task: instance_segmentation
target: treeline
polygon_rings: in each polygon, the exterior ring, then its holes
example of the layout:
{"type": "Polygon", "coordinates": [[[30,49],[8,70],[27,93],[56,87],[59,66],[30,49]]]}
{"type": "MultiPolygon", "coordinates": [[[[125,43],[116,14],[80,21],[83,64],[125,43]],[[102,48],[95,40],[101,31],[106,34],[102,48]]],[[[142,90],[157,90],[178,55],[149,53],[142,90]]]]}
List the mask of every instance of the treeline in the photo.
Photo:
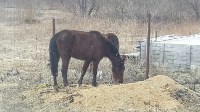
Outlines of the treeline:
{"type": "Polygon", "coordinates": [[[199,20],[200,18],[200,0],[8,0],[10,1],[5,0],[1,0],[1,2],[6,2],[7,6],[10,3],[14,2],[14,4],[18,4],[17,7],[24,7],[24,5],[28,5],[32,4],[31,8],[32,7],[42,9],[57,9],[66,10],[73,14],[77,16],[84,17],[92,17],[107,18],[124,20],[129,19],[133,19],[139,21],[145,21],[147,12],[149,11],[152,13],[153,17],[153,21],[160,22],[181,22],[187,20],[199,20]]]}

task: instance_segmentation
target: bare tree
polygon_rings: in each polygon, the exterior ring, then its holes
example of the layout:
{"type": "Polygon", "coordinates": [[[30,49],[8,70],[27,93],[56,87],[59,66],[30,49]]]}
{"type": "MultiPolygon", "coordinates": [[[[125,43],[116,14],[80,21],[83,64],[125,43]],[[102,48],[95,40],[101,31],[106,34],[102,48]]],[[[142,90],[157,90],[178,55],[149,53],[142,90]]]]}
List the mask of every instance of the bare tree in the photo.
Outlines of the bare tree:
{"type": "Polygon", "coordinates": [[[91,0],[91,6],[89,8],[88,12],[88,16],[91,16],[92,12],[98,13],[96,12],[98,12],[100,7],[100,2],[99,4],[97,0],[91,0]]]}
{"type": "Polygon", "coordinates": [[[183,20],[194,18],[199,20],[200,18],[200,0],[41,0],[35,0],[37,1],[37,5],[41,7],[42,8],[50,7],[50,9],[53,9],[57,10],[65,8],[65,9],[74,14],[83,17],[90,17],[94,16],[110,18],[114,19],[122,19],[120,20],[133,19],[141,22],[145,21],[147,11],[151,12],[153,16],[152,19],[156,22],[172,22],[185,21],[183,20]],[[62,7],[59,6],[62,5],[62,7]]]}
{"type": "Polygon", "coordinates": [[[65,0],[65,2],[63,2],[65,5],[66,9],[75,14],[78,15],[78,14],[82,17],[89,16],[89,17],[94,14],[97,14],[100,8],[101,2],[101,0],[65,0]]]}
{"type": "Polygon", "coordinates": [[[84,17],[86,14],[87,7],[88,3],[87,2],[89,1],[85,0],[78,0],[78,4],[80,9],[81,16],[84,17]]]}
{"type": "Polygon", "coordinates": [[[199,20],[200,18],[200,1],[198,0],[184,0],[185,3],[189,5],[194,12],[196,16],[196,19],[199,20]]]}

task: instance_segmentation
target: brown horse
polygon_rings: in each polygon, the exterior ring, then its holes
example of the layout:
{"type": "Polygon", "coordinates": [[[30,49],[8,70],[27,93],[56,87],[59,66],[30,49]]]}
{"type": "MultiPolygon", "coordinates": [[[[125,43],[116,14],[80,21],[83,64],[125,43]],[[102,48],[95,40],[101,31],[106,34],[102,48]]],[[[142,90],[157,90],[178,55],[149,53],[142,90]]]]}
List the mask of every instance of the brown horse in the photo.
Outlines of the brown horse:
{"type": "Polygon", "coordinates": [[[93,76],[92,85],[95,86],[97,85],[96,80],[97,71],[98,65],[100,61],[103,57],[108,57],[112,64],[112,68],[113,76],[116,82],[123,83],[123,73],[125,68],[124,65],[124,59],[120,57],[120,55],[116,47],[114,47],[112,43],[105,38],[100,32],[96,31],[85,32],[81,31],[69,30],[62,30],[54,35],[51,39],[50,42],[49,50],[51,67],[51,71],[53,76],[54,82],[54,88],[57,92],[58,90],[57,82],[58,68],[58,63],[60,56],[62,60],[62,74],[64,86],[68,86],[67,73],[69,62],[71,57],[82,60],[84,60],[84,64],[82,69],[81,76],[78,82],[79,85],[83,84],[82,83],[83,78],[90,63],[93,62],[93,76]]]}

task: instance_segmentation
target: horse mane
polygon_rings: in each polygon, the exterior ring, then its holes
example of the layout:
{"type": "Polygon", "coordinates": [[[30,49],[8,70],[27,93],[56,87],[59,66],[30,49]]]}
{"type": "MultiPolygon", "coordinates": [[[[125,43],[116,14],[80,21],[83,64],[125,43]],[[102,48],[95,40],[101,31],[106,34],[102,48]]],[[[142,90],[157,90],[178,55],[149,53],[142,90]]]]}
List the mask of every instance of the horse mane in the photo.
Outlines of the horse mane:
{"type": "Polygon", "coordinates": [[[117,48],[106,38],[104,37],[106,36],[102,35],[99,31],[91,31],[88,33],[95,34],[98,39],[103,42],[103,46],[106,51],[106,52],[110,52],[112,54],[116,56],[119,56],[119,53],[117,48]]]}
{"type": "Polygon", "coordinates": [[[118,35],[116,35],[113,33],[106,33],[108,34],[104,34],[109,41],[119,50],[119,40],[117,36],[118,35]]]}

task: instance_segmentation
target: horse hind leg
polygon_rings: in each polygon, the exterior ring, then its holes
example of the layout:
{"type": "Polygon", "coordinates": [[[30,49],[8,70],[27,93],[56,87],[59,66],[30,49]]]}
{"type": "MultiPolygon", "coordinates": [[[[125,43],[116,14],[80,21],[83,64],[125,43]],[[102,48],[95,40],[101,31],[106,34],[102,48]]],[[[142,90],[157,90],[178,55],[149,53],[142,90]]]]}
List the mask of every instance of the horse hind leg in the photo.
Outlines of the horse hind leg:
{"type": "Polygon", "coordinates": [[[69,61],[71,57],[69,56],[64,55],[66,56],[62,57],[62,69],[61,69],[63,81],[64,87],[67,87],[69,85],[68,82],[67,75],[69,63],[69,61]]]}
{"type": "Polygon", "coordinates": [[[57,82],[58,70],[58,63],[60,56],[59,55],[55,56],[55,57],[51,59],[51,72],[53,77],[54,85],[54,91],[57,92],[58,92],[58,86],[57,82]]]}
{"type": "Polygon", "coordinates": [[[57,80],[58,72],[54,72],[56,73],[53,73],[53,78],[54,84],[53,88],[54,86],[54,91],[57,92],[59,91],[59,86],[58,88],[57,80]]]}
{"type": "Polygon", "coordinates": [[[56,70],[53,74],[52,72],[54,84],[54,91],[57,92],[58,92],[58,86],[57,81],[58,71],[56,70]]]}
{"type": "Polygon", "coordinates": [[[82,83],[83,78],[87,70],[87,68],[88,68],[91,61],[85,61],[81,72],[81,76],[78,82],[78,86],[80,86],[82,83]]]}

